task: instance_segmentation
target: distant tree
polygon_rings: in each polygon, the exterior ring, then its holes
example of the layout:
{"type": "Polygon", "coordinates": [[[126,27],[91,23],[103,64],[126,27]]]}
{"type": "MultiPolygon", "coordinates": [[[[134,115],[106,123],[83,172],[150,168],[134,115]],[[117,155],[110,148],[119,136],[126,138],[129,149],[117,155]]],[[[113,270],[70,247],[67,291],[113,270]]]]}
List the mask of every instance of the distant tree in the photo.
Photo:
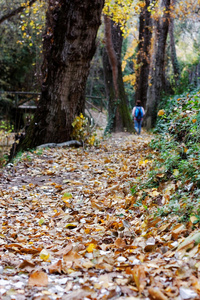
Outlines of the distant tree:
{"type": "Polygon", "coordinates": [[[150,52],[151,48],[152,28],[152,21],[150,8],[151,0],[145,0],[145,4],[141,9],[141,10],[139,18],[139,41],[137,55],[136,81],[136,85],[135,98],[137,100],[141,100],[143,107],[146,107],[147,98],[148,82],[150,63],[151,54],[150,52]]]}
{"type": "Polygon", "coordinates": [[[103,57],[104,74],[105,82],[106,92],[108,103],[108,124],[106,128],[106,132],[115,132],[122,131],[126,130],[130,132],[133,131],[133,126],[129,111],[127,98],[124,87],[122,70],[121,59],[122,44],[123,40],[122,32],[120,28],[119,24],[115,24],[110,18],[111,17],[104,15],[105,31],[105,36],[106,46],[104,50],[103,57]]]}
{"type": "Polygon", "coordinates": [[[170,9],[171,0],[159,0],[158,14],[154,15],[153,21],[152,50],[150,66],[149,79],[147,95],[147,99],[146,110],[147,110],[146,117],[146,124],[145,124],[147,128],[152,128],[155,124],[156,119],[157,115],[157,106],[161,98],[161,94],[165,80],[164,70],[166,43],[168,32],[169,27],[170,9]]]}
{"type": "MultiPolygon", "coordinates": [[[[174,76],[175,85],[177,86],[179,84],[180,76],[180,70],[179,63],[177,58],[175,42],[174,31],[174,18],[171,14],[171,12],[170,11],[169,28],[169,38],[170,42],[171,58],[173,70],[174,76]]],[[[175,8],[176,0],[172,0],[171,6],[173,9],[175,8]]]]}

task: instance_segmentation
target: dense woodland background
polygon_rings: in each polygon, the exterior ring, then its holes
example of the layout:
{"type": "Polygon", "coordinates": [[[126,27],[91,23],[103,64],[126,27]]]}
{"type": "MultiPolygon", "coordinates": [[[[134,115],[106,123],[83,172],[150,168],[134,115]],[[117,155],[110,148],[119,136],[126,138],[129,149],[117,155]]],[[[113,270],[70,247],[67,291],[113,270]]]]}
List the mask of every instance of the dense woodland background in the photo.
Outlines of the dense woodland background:
{"type": "MultiPolygon", "coordinates": [[[[0,21],[0,110],[3,129],[7,130],[24,131],[29,124],[39,102],[40,114],[36,113],[35,123],[39,124],[41,119],[45,120],[39,129],[31,128],[23,148],[30,148],[45,142],[63,142],[72,138],[72,124],[76,116],[85,112],[85,100],[90,101],[99,108],[104,110],[108,117],[106,132],[121,131],[133,131],[133,127],[130,113],[136,99],[140,99],[146,111],[144,126],[149,129],[155,126],[157,117],[158,106],[162,99],[168,99],[173,95],[192,91],[200,86],[199,41],[199,1],[195,0],[180,1],[176,0],[142,1],[119,0],[113,1],[96,1],[91,8],[88,1],[84,1],[82,5],[73,6],[70,1],[66,4],[53,1],[18,1],[0,1],[1,12],[0,21]],[[77,76],[83,80],[71,89],[78,91],[76,95],[70,92],[71,98],[80,99],[76,101],[68,100],[67,109],[63,112],[58,94],[60,87],[69,86],[66,80],[64,85],[61,79],[56,83],[57,73],[61,71],[61,64],[65,79],[70,81],[77,76]],[[85,8],[93,10],[93,16],[100,9],[97,15],[101,16],[94,31],[93,42],[87,38],[87,32],[94,29],[89,25],[90,19],[83,13],[85,8]],[[67,74],[63,67],[67,60],[77,62],[67,67],[74,70],[72,76],[67,74]],[[83,70],[83,57],[87,57],[88,52],[87,68],[83,70]],[[66,52],[65,62],[59,60],[65,50],[66,52]],[[55,115],[60,116],[56,119],[63,120],[62,124],[56,124],[55,115]],[[61,41],[62,35],[67,37],[64,45],[61,41]],[[41,137],[39,133],[49,126],[50,123],[52,128],[45,129],[41,137]],[[82,54],[77,52],[76,47],[82,50],[82,54]],[[82,25],[77,21],[81,15],[82,25]],[[91,50],[86,46],[93,43],[91,50]],[[62,27],[66,18],[66,28],[62,27]],[[44,95],[44,85],[48,96],[44,95]],[[77,101],[76,108],[71,105],[77,101]],[[83,71],[77,71],[80,65],[83,71]],[[49,75],[54,69],[55,75],[49,75]],[[79,72],[83,76],[73,75],[79,72]],[[68,37],[64,30],[69,30],[68,37]],[[96,50],[92,48],[96,42],[96,50]],[[71,47],[70,54],[67,49],[71,47]],[[81,26],[81,31],[76,30],[81,26]],[[55,111],[51,116],[50,111],[55,111]],[[50,89],[52,94],[50,98],[50,89]],[[104,3],[104,8],[101,12],[104,3]]],[[[67,99],[67,90],[63,89],[61,93],[67,99]]]]}

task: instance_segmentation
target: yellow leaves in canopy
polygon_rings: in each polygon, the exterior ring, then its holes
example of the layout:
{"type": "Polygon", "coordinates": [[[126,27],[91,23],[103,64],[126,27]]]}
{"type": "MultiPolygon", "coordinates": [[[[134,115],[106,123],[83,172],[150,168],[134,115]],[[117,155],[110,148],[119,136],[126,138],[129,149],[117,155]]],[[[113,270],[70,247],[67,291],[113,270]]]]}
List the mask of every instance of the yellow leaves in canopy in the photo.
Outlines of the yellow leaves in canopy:
{"type": "Polygon", "coordinates": [[[134,86],[136,82],[136,75],[134,74],[131,74],[123,76],[123,81],[126,82],[130,83],[133,87],[134,86]]]}
{"type": "MultiPolygon", "coordinates": [[[[103,13],[110,16],[114,22],[121,25],[121,29],[123,33],[126,33],[127,29],[126,24],[131,17],[134,12],[136,12],[136,6],[138,10],[138,1],[126,0],[114,0],[116,1],[110,0],[106,0],[105,3],[103,11],[103,13]]],[[[144,1],[139,1],[139,3],[142,2],[144,1]]]]}
{"type": "Polygon", "coordinates": [[[163,109],[161,110],[159,110],[157,115],[160,116],[166,115],[165,114],[165,110],[163,109]]]}
{"type": "Polygon", "coordinates": [[[35,24],[33,20],[30,22],[30,26],[34,28],[35,28],[35,24]]]}
{"type": "Polygon", "coordinates": [[[195,123],[197,122],[197,119],[193,119],[192,122],[195,123]]]}

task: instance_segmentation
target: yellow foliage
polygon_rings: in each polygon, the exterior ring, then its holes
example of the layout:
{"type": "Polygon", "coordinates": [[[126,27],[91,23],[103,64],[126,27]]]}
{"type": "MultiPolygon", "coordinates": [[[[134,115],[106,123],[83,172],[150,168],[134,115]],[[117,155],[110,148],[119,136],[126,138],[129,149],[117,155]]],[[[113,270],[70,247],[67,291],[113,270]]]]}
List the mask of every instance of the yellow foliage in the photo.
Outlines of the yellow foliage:
{"type": "Polygon", "coordinates": [[[160,116],[166,115],[165,114],[165,110],[163,109],[161,110],[159,110],[157,115],[160,116]]]}
{"type": "Polygon", "coordinates": [[[131,18],[133,14],[137,13],[137,15],[140,11],[140,9],[144,4],[145,6],[145,2],[140,0],[135,1],[129,0],[106,0],[105,3],[103,11],[104,14],[109,15],[112,19],[112,20],[118,24],[120,24],[122,32],[126,34],[128,29],[126,25],[127,23],[131,18]]]}
{"type": "Polygon", "coordinates": [[[123,81],[125,82],[129,82],[133,87],[135,85],[136,79],[136,75],[134,74],[128,74],[130,75],[126,75],[123,77],[123,81]]]}
{"type": "MultiPolygon", "coordinates": [[[[22,14],[21,19],[21,21],[22,41],[18,41],[17,43],[21,45],[28,39],[31,40],[33,35],[39,36],[40,33],[41,35],[45,24],[45,16],[46,2],[44,1],[40,1],[40,3],[36,2],[31,6],[29,5],[29,1],[25,3],[22,3],[21,6],[25,8],[24,13],[26,14],[22,14]]],[[[29,43],[29,46],[32,47],[34,43],[29,43]]]]}
{"type": "Polygon", "coordinates": [[[89,124],[87,119],[84,117],[82,113],[79,116],[75,117],[75,118],[72,124],[73,129],[72,133],[72,137],[89,145],[92,146],[98,143],[97,142],[97,141],[95,133],[92,134],[91,128],[89,124]]]}
{"type": "Polygon", "coordinates": [[[89,245],[86,250],[88,253],[94,252],[93,251],[96,247],[96,245],[92,243],[90,244],[89,245]]]}
{"type": "Polygon", "coordinates": [[[48,250],[44,249],[40,252],[40,259],[44,260],[45,261],[50,261],[50,253],[46,251],[48,250]]]}

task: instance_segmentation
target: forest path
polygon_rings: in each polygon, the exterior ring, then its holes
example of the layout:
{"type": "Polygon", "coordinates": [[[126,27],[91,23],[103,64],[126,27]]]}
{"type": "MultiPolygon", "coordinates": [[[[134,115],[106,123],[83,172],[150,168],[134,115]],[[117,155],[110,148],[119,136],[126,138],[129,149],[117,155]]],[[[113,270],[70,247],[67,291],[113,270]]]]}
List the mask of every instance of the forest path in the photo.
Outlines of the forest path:
{"type": "Polygon", "coordinates": [[[198,271],[199,257],[185,259],[176,251],[178,237],[182,241],[186,228],[181,224],[176,224],[174,219],[170,220],[150,217],[151,210],[147,210],[144,206],[134,206],[134,198],[130,192],[130,188],[137,178],[146,176],[146,171],[151,165],[151,161],[145,158],[151,153],[148,144],[151,139],[150,135],[144,132],[141,136],[133,135],[126,133],[114,134],[106,140],[102,140],[100,147],[87,149],[59,148],[38,150],[25,153],[12,164],[7,165],[2,171],[0,178],[1,211],[0,258],[0,299],[35,299],[39,300],[58,299],[72,300],[83,299],[162,299],[200,299],[199,290],[198,271]]]}

